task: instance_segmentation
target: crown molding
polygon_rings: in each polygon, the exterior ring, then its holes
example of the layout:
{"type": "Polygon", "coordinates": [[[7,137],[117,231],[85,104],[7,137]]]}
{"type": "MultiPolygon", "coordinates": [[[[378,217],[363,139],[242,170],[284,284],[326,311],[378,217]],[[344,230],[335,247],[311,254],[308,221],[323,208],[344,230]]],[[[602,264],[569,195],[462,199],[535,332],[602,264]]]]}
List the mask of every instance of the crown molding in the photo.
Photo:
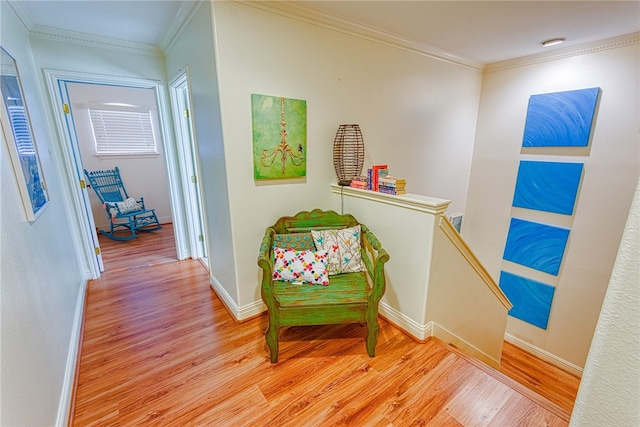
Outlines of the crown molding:
{"type": "Polygon", "coordinates": [[[35,25],[19,1],[6,0],[26,30],[30,33],[31,37],[81,45],[127,51],[133,53],[151,55],[162,55],[175,41],[185,28],[205,0],[198,0],[183,2],[160,46],[153,45],[76,32],[35,25]]]}
{"type": "Polygon", "coordinates": [[[593,42],[555,50],[551,52],[527,56],[504,61],[488,64],[485,69],[485,73],[493,72],[516,68],[577,56],[594,53],[606,50],[619,48],[640,43],[640,32],[625,35],[593,42]]]}
{"type": "Polygon", "coordinates": [[[29,31],[32,38],[37,38],[67,43],[71,43],[85,46],[127,51],[131,53],[142,54],[155,56],[163,54],[158,46],[106,37],[83,33],[64,30],[36,25],[33,25],[29,31]]]}
{"type": "Polygon", "coordinates": [[[18,19],[27,31],[28,32],[33,25],[33,23],[26,11],[24,9],[20,2],[15,1],[11,0],[6,0],[6,2],[16,15],[18,19]]]}
{"type": "Polygon", "coordinates": [[[77,32],[62,30],[43,26],[35,25],[27,13],[18,1],[6,0],[7,3],[14,12],[26,30],[32,38],[37,38],[51,40],[59,42],[72,43],[92,47],[96,47],[128,51],[132,53],[151,55],[163,55],[159,47],[147,44],[127,41],[77,32]]]}
{"type": "Polygon", "coordinates": [[[303,5],[299,2],[266,1],[252,0],[233,0],[237,3],[274,13],[324,28],[344,33],[390,46],[434,59],[453,64],[477,71],[482,72],[485,64],[437,48],[433,46],[417,42],[391,33],[385,32],[373,27],[339,18],[335,16],[323,13],[303,5]]]}
{"type": "Polygon", "coordinates": [[[196,1],[183,2],[172,22],[171,26],[168,30],[160,46],[161,50],[165,52],[171,47],[182,33],[201,7],[205,0],[194,0],[196,1]]]}

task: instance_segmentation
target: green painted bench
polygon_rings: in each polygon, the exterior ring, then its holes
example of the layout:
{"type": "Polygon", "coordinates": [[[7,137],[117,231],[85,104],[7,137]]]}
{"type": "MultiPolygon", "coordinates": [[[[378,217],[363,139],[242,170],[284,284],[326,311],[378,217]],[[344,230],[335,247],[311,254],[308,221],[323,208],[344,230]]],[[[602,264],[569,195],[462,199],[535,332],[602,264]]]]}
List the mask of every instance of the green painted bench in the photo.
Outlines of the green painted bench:
{"type": "Polygon", "coordinates": [[[277,363],[279,347],[278,342],[281,327],[315,325],[357,323],[367,323],[366,347],[370,357],[375,357],[375,349],[379,333],[378,314],[378,304],[385,291],[384,264],[389,260],[389,256],[375,236],[364,224],[360,224],[361,228],[360,239],[362,260],[366,271],[337,274],[329,276],[329,286],[304,284],[302,285],[284,281],[272,280],[274,265],[274,249],[276,239],[286,235],[290,238],[317,230],[341,229],[354,226],[360,223],[350,214],[341,215],[333,211],[322,211],[317,209],[310,212],[300,212],[294,216],[281,218],[266,230],[260,249],[258,264],[263,271],[261,287],[262,298],[268,309],[269,324],[265,334],[266,342],[270,350],[271,362],[277,363]]]}

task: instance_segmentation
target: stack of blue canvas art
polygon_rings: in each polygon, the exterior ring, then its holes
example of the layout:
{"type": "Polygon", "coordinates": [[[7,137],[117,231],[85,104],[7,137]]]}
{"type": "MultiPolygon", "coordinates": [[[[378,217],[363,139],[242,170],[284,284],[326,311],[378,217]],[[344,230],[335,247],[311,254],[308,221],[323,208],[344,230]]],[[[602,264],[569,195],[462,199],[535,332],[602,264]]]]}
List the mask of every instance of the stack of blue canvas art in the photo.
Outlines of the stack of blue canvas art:
{"type": "MultiPolygon", "coordinates": [[[[530,97],[525,124],[522,146],[540,148],[540,154],[547,154],[544,147],[585,147],[589,144],[600,88],[591,88],[571,91],[534,95],[530,97]]],[[[522,160],[519,166],[512,206],[520,208],[562,215],[573,215],[583,173],[583,163],[522,160]]],[[[545,224],[520,218],[512,218],[502,259],[527,267],[524,271],[534,270],[554,276],[559,275],[571,230],[552,224],[545,224]]],[[[547,328],[555,289],[552,285],[505,271],[501,271],[499,285],[513,305],[510,315],[543,329],[547,328]]]]}

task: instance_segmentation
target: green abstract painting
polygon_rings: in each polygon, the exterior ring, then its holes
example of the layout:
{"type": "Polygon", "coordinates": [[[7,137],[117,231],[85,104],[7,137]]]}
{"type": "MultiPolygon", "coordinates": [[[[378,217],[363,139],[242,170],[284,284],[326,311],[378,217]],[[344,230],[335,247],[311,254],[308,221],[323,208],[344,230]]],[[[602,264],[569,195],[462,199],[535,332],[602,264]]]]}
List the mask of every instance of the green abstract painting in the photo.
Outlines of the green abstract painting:
{"type": "Polygon", "coordinates": [[[306,176],[306,144],[307,134],[306,101],[255,94],[251,94],[254,171],[254,179],[258,180],[302,177],[306,176]]]}

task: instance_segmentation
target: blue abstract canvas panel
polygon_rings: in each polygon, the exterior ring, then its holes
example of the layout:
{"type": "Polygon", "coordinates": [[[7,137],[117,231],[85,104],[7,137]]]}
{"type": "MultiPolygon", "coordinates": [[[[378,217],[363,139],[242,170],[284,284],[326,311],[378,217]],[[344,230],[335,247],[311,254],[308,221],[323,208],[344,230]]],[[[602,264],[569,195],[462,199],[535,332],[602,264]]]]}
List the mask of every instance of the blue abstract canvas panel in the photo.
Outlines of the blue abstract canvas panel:
{"type": "Polygon", "coordinates": [[[513,305],[512,309],[507,313],[511,316],[519,319],[543,329],[547,329],[549,316],[552,302],[555,290],[553,286],[510,273],[502,271],[500,275],[499,286],[513,305]]]}
{"type": "Polygon", "coordinates": [[[512,206],[572,216],[582,174],[583,163],[546,162],[534,161],[520,161],[513,202],[512,206]]]}
{"type": "Polygon", "coordinates": [[[570,230],[562,228],[515,218],[512,217],[503,256],[503,259],[557,276],[560,268],[570,230]]]}
{"type": "Polygon", "coordinates": [[[534,95],[530,96],[524,130],[523,147],[582,147],[588,145],[595,113],[600,88],[585,89],[534,95]]]}

